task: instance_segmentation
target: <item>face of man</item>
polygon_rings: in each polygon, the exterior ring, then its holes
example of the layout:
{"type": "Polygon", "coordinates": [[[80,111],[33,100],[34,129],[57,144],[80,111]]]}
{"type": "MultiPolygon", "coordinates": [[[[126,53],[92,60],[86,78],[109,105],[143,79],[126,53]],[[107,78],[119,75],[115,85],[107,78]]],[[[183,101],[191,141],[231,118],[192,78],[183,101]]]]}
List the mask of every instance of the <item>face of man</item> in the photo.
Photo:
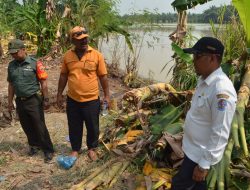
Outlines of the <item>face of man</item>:
{"type": "Polygon", "coordinates": [[[76,50],[81,51],[86,51],[88,47],[88,38],[86,37],[82,39],[74,39],[73,37],[72,42],[75,46],[76,50]]]}
{"type": "Polygon", "coordinates": [[[204,78],[205,78],[210,74],[211,70],[212,63],[211,63],[213,54],[193,54],[193,58],[194,66],[196,74],[203,77],[204,78]]]}
{"type": "Polygon", "coordinates": [[[26,57],[25,49],[20,49],[15,53],[10,53],[13,58],[18,61],[24,61],[26,57]]]}
{"type": "Polygon", "coordinates": [[[220,67],[220,64],[221,60],[220,55],[216,54],[201,53],[199,54],[193,54],[193,57],[194,67],[197,74],[198,75],[203,77],[203,79],[207,78],[210,74],[218,68],[220,67]]]}

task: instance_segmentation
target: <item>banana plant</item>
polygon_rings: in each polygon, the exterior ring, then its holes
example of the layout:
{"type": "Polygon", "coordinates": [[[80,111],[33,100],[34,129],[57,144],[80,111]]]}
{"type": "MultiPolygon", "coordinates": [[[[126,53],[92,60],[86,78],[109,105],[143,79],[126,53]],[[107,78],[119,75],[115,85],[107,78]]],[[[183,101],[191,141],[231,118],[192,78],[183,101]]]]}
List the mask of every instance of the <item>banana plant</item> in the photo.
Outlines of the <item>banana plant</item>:
{"type": "Polygon", "coordinates": [[[242,23],[244,27],[247,37],[247,51],[250,56],[250,13],[248,9],[250,6],[250,1],[248,0],[232,0],[233,5],[234,5],[238,12],[242,23]]]}
{"type": "Polygon", "coordinates": [[[12,28],[9,23],[13,21],[14,19],[12,14],[13,10],[14,10],[20,5],[15,1],[17,0],[7,0],[3,1],[4,0],[0,1],[0,13],[1,21],[0,28],[1,38],[4,35],[9,33],[9,30],[10,32],[12,28]]]}
{"type": "Polygon", "coordinates": [[[69,48],[70,42],[66,40],[69,29],[76,25],[83,25],[90,31],[90,41],[93,46],[98,47],[98,42],[100,38],[105,38],[109,39],[109,35],[113,33],[117,33],[124,36],[128,45],[131,50],[133,49],[129,38],[130,36],[128,32],[122,28],[123,24],[119,18],[118,13],[113,10],[116,0],[88,0],[84,1],[80,0],[42,0],[35,1],[29,0],[24,0],[23,4],[19,4],[12,13],[14,18],[12,24],[13,28],[22,31],[23,33],[30,32],[36,35],[38,40],[37,45],[38,47],[37,56],[46,55],[51,49],[52,45],[55,45],[55,40],[61,42],[60,47],[64,50],[69,48]],[[71,11],[69,16],[63,18],[63,10],[67,6],[71,11]],[[57,34],[60,33],[60,39],[57,39],[57,34]]]}
{"type": "MultiPolygon", "coordinates": [[[[247,35],[247,50],[250,55],[250,13],[248,10],[248,9],[250,6],[250,1],[248,0],[232,0],[232,2],[235,7],[238,11],[241,21],[245,29],[245,31],[247,35]]],[[[174,0],[171,5],[175,8],[176,8],[178,12],[192,8],[199,4],[203,4],[212,0],[174,0]]]]}
{"type": "Polygon", "coordinates": [[[171,5],[175,8],[176,8],[178,12],[181,11],[183,11],[194,7],[199,4],[203,4],[209,1],[212,1],[210,0],[177,0],[173,1],[171,5]]]}
{"type": "Polygon", "coordinates": [[[26,29],[25,28],[24,32],[30,32],[34,33],[37,37],[38,39],[37,44],[38,48],[37,52],[37,56],[46,55],[49,51],[53,41],[55,38],[56,23],[52,21],[48,21],[46,18],[46,11],[45,13],[46,5],[47,0],[39,0],[38,3],[31,4],[27,4],[19,6],[13,14],[14,18],[15,18],[13,22],[11,24],[14,26],[18,27],[24,25],[26,29]]]}
{"type": "Polygon", "coordinates": [[[103,0],[88,0],[84,1],[80,0],[74,0],[67,2],[72,11],[71,18],[73,19],[64,22],[70,22],[71,25],[82,25],[86,27],[89,32],[90,37],[90,41],[92,45],[98,48],[98,43],[101,38],[105,38],[108,40],[110,35],[114,33],[119,34],[125,37],[126,42],[131,50],[133,50],[132,44],[130,40],[130,34],[123,28],[124,24],[121,21],[117,12],[113,10],[113,8],[118,0],[109,0],[111,1],[103,0]]]}

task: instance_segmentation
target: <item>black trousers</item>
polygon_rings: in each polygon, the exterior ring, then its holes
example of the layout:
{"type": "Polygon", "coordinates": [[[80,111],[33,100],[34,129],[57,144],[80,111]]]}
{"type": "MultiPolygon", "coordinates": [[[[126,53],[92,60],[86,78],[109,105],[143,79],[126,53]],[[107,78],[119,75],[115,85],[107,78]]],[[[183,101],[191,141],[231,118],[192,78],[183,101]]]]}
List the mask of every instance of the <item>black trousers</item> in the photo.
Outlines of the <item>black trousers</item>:
{"type": "Polygon", "coordinates": [[[28,144],[31,146],[39,147],[40,148],[45,152],[54,152],[53,146],[50,137],[49,133],[45,124],[44,112],[43,109],[42,102],[42,98],[38,97],[38,95],[32,95],[32,96],[24,100],[20,98],[16,98],[17,111],[18,113],[21,125],[28,139],[28,144]]]}
{"type": "Polygon", "coordinates": [[[85,102],[78,102],[74,100],[69,97],[67,97],[67,105],[66,110],[67,114],[69,131],[69,135],[71,146],[73,151],[78,151],[80,150],[82,145],[83,129],[83,125],[85,121],[85,123],[87,131],[87,145],[88,149],[96,148],[98,146],[99,132],[99,123],[100,105],[100,101],[99,99],[91,101],[85,102]]]}
{"type": "Polygon", "coordinates": [[[205,180],[201,182],[197,182],[192,179],[194,169],[197,165],[197,163],[196,163],[191,160],[185,155],[184,160],[180,169],[178,173],[173,177],[172,182],[172,190],[205,190],[207,189],[205,180]]]}

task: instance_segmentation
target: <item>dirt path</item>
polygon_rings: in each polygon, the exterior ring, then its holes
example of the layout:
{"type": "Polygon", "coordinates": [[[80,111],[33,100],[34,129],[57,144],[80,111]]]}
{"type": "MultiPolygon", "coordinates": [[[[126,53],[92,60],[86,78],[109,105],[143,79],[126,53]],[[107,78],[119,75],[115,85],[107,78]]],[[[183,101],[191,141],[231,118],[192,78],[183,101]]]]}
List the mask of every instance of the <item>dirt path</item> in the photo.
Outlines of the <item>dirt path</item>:
{"type": "MultiPolygon", "coordinates": [[[[0,125],[0,190],[9,189],[38,190],[42,189],[44,190],[51,189],[55,190],[68,189],[75,183],[83,180],[83,177],[93,170],[94,166],[101,165],[103,161],[91,162],[85,153],[86,147],[84,138],[83,143],[83,152],[74,167],[69,170],[64,170],[58,167],[55,159],[57,155],[64,154],[68,154],[70,150],[70,144],[67,139],[68,136],[66,116],[64,112],[59,110],[54,106],[59,75],[60,67],[56,64],[46,68],[48,68],[48,76],[49,74],[48,82],[50,97],[52,104],[51,108],[46,113],[46,123],[52,139],[56,152],[53,161],[49,164],[45,164],[43,160],[43,153],[40,151],[38,155],[31,157],[27,156],[28,146],[26,137],[21,128],[19,122],[17,122],[11,127],[3,128],[0,125]]],[[[6,80],[7,76],[7,64],[0,64],[0,74],[1,78],[0,83],[0,105],[6,105],[7,99],[7,84],[6,80]]],[[[126,90],[126,88],[122,86],[120,81],[111,79],[109,82],[111,94],[121,96],[122,92],[126,90]]],[[[0,112],[4,112],[5,106],[0,107],[0,112]]],[[[124,189],[121,187],[117,189],[124,189]]]]}

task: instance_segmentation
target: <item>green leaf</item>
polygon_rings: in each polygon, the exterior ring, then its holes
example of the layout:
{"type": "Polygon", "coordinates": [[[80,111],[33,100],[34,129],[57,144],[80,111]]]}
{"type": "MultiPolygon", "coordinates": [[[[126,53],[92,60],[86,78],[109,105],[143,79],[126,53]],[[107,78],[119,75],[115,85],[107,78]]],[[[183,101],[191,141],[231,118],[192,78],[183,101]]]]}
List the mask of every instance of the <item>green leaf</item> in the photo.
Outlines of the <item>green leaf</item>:
{"type": "Polygon", "coordinates": [[[249,181],[246,179],[241,178],[237,177],[233,177],[233,178],[232,182],[236,189],[238,190],[249,189],[250,187],[249,181]]]}
{"type": "Polygon", "coordinates": [[[232,68],[233,68],[232,64],[227,63],[223,63],[222,65],[221,63],[221,67],[224,73],[228,76],[230,76],[232,68]]]}
{"type": "Polygon", "coordinates": [[[209,1],[212,1],[210,0],[177,0],[173,1],[171,5],[179,11],[182,11],[193,8],[194,7],[199,4],[203,4],[209,1]]]}
{"type": "Polygon", "coordinates": [[[247,35],[247,47],[250,48],[250,13],[249,9],[250,5],[250,1],[248,0],[232,0],[233,5],[235,6],[238,12],[242,23],[244,27],[245,31],[247,35]]]}
{"type": "Polygon", "coordinates": [[[184,61],[189,64],[192,64],[193,61],[191,60],[193,60],[191,56],[189,55],[191,54],[187,54],[183,52],[182,48],[175,43],[172,43],[171,46],[172,46],[172,50],[184,61]]]}

